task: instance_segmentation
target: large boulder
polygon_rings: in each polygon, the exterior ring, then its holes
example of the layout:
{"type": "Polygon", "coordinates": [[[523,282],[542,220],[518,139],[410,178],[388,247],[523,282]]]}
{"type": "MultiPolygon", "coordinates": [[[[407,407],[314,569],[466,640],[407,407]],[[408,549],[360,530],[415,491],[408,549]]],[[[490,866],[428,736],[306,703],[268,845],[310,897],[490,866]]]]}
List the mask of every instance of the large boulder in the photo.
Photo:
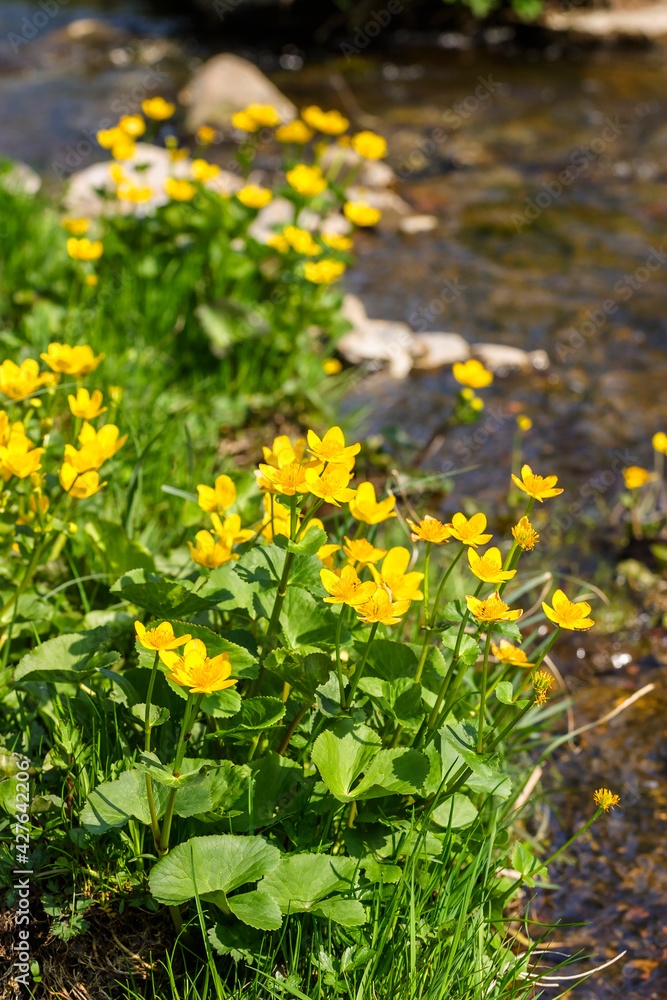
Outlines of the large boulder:
{"type": "Polygon", "coordinates": [[[297,110],[293,103],[255,66],[247,60],[229,53],[213,56],[197,69],[190,81],[179,95],[180,102],[188,106],[186,125],[192,133],[205,124],[220,127],[229,126],[234,113],[245,108],[249,103],[270,104],[275,107],[283,120],[290,120],[296,116],[297,110]]]}

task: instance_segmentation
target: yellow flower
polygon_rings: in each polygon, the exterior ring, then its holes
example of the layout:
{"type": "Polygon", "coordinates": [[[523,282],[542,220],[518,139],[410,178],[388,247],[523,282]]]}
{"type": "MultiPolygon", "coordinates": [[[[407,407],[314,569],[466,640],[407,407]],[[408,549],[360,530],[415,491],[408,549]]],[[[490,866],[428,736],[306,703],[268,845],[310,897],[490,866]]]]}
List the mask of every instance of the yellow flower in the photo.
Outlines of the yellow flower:
{"type": "Polygon", "coordinates": [[[339,575],[334,571],[323,567],[320,571],[320,578],[325,589],[330,596],[323,599],[325,603],[338,604],[344,604],[355,607],[367,601],[376,591],[376,585],[373,581],[363,582],[359,579],[357,572],[349,563],[341,570],[339,575]]]}
{"type": "Polygon", "coordinates": [[[358,154],[366,159],[377,160],[386,156],[387,150],[387,144],[384,138],[371,131],[362,131],[351,137],[351,145],[358,154]]]}
{"type": "Polygon", "coordinates": [[[503,571],[500,550],[496,547],[492,547],[481,556],[476,553],[473,548],[468,548],[468,559],[471,571],[479,579],[488,583],[500,583],[512,579],[516,573],[516,570],[503,571]]]}
{"type": "Polygon", "coordinates": [[[109,385],[109,396],[112,401],[117,404],[121,401],[123,395],[123,391],[122,387],[114,385],[109,385]]]}
{"type": "Polygon", "coordinates": [[[201,126],[196,133],[196,138],[199,145],[206,146],[210,145],[216,139],[216,130],[209,126],[201,126]]]}
{"type": "Polygon", "coordinates": [[[475,514],[468,520],[463,513],[458,512],[453,515],[452,522],[446,525],[452,536],[463,543],[471,546],[475,548],[479,545],[485,545],[492,537],[493,535],[484,533],[487,523],[487,517],[482,513],[475,514]]]}
{"type": "Polygon", "coordinates": [[[327,186],[327,182],[323,175],[320,166],[309,166],[305,164],[300,164],[286,172],[286,178],[290,186],[301,195],[306,196],[314,196],[324,191],[327,186]]]}
{"type": "Polygon", "coordinates": [[[127,179],[125,171],[121,165],[117,163],[110,163],[108,168],[110,177],[117,186],[127,179]]]}
{"type": "Polygon", "coordinates": [[[323,233],[321,237],[324,244],[334,250],[343,252],[351,250],[353,246],[353,241],[349,237],[335,233],[323,233]]]}
{"type": "Polygon", "coordinates": [[[175,649],[191,640],[191,634],[175,637],[171,622],[165,621],[148,629],[139,621],[135,621],[136,640],[140,643],[143,648],[154,651],[175,649]]]}
{"type": "Polygon", "coordinates": [[[266,245],[282,254],[288,253],[290,249],[290,245],[285,237],[281,234],[273,234],[266,238],[266,245]]]}
{"type": "Polygon", "coordinates": [[[59,477],[62,488],[71,496],[77,499],[86,499],[93,495],[106,485],[106,481],[100,484],[98,472],[93,470],[81,473],[68,462],[64,462],[59,472],[59,477]]]}
{"type": "Polygon", "coordinates": [[[512,534],[518,545],[524,550],[532,551],[535,545],[539,540],[539,535],[533,528],[528,518],[524,515],[520,520],[512,529],[512,534]]]}
{"type": "Polygon", "coordinates": [[[65,445],[65,462],[75,468],[77,472],[82,473],[98,468],[121,448],[127,439],[127,434],[119,439],[119,430],[114,424],[107,424],[97,432],[88,422],[84,422],[79,438],[82,447],[78,451],[70,444],[65,445]]]}
{"type": "MultiPolygon", "coordinates": [[[[317,551],[317,557],[327,569],[333,569],[334,563],[333,555],[340,549],[340,545],[333,543],[324,543],[317,551]]],[[[289,532],[282,532],[287,534],[289,532]]]]}
{"type": "Polygon", "coordinates": [[[372,564],[370,568],[377,583],[385,586],[390,593],[392,598],[405,601],[422,600],[424,595],[418,588],[424,577],[424,573],[414,572],[406,573],[410,560],[410,553],[405,547],[397,546],[389,550],[383,561],[380,572],[372,564]]]}
{"type": "Polygon", "coordinates": [[[166,120],[174,114],[175,108],[175,104],[168,102],[159,96],[143,100],[141,107],[145,115],[153,120],[160,121],[166,120]]]}
{"type": "Polygon", "coordinates": [[[86,238],[78,239],[74,237],[70,237],[67,241],[67,251],[70,257],[77,260],[88,261],[99,259],[102,255],[104,247],[102,241],[91,241],[86,238]]]}
{"type": "Polygon", "coordinates": [[[74,236],[83,236],[87,231],[89,224],[89,220],[84,218],[79,219],[63,219],[61,224],[65,230],[74,236]]]}
{"type": "Polygon", "coordinates": [[[350,513],[355,519],[371,525],[380,523],[391,517],[397,516],[395,511],[396,497],[390,496],[379,502],[376,499],[375,489],[372,483],[363,481],[357,489],[356,496],[350,503],[349,507],[350,513]]]}
{"type": "Polygon", "coordinates": [[[355,495],[355,490],[347,487],[352,476],[348,466],[343,464],[337,464],[332,462],[325,467],[305,468],[305,479],[309,492],[330,504],[337,506],[352,499],[355,495]]]}
{"type": "Polygon", "coordinates": [[[169,157],[171,162],[176,163],[184,160],[188,158],[189,153],[189,149],[187,147],[179,148],[175,147],[170,149],[169,153],[169,157]]]}
{"type": "Polygon", "coordinates": [[[319,106],[310,106],[302,110],[302,117],[307,124],[314,130],[330,135],[339,135],[347,130],[349,126],[349,121],[335,109],[325,113],[319,106]]]}
{"type": "Polygon", "coordinates": [[[13,475],[20,479],[24,479],[34,474],[40,467],[40,461],[44,448],[33,448],[30,440],[23,434],[22,430],[16,431],[16,424],[10,435],[7,445],[0,447],[0,459],[5,479],[13,475]]]}
{"type": "Polygon", "coordinates": [[[584,630],[594,625],[594,621],[588,617],[591,611],[591,605],[584,601],[577,603],[570,602],[562,590],[558,589],[554,594],[552,600],[553,608],[543,602],[542,607],[547,617],[561,628],[572,630],[584,630]]]}
{"type": "Polygon", "coordinates": [[[484,600],[480,600],[472,595],[466,595],[466,600],[468,608],[474,617],[481,622],[514,621],[521,617],[523,610],[510,610],[509,606],[501,600],[497,591],[484,600]]]}
{"type": "Polygon", "coordinates": [[[295,461],[288,461],[278,468],[264,464],[259,464],[259,470],[277,493],[289,496],[310,491],[310,487],[305,477],[305,467],[295,461]]]}
{"type": "Polygon", "coordinates": [[[94,390],[91,397],[88,390],[82,387],[78,389],[76,396],[72,395],[68,395],[68,400],[71,412],[75,417],[83,418],[88,421],[94,419],[107,410],[107,407],[101,407],[103,396],[101,390],[94,390]]]}
{"type": "Polygon", "coordinates": [[[119,199],[129,201],[135,204],[143,204],[149,201],[153,197],[154,191],[150,186],[137,186],[128,182],[123,182],[117,187],[116,194],[119,199]]]}
{"type": "Polygon", "coordinates": [[[232,114],[232,124],[236,129],[250,133],[253,133],[259,130],[260,124],[246,111],[240,111],[232,114]]]}
{"type": "Polygon", "coordinates": [[[656,477],[646,469],[638,466],[629,466],[623,470],[623,474],[626,488],[631,490],[640,488],[648,482],[653,480],[656,477]]]}
{"type": "Polygon", "coordinates": [[[658,432],[653,435],[652,442],[653,448],[660,453],[667,454],[667,434],[663,432],[658,432]]]}
{"type": "Polygon", "coordinates": [[[115,143],[119,142],[124,136],[123,132],[120,128],[116,127],[114,128],[97,131],[96,138],[100,146],[105,149],[109,150],[113,147],[115,143]]]}
{"type": "Polygon", "coordinates": [[[197,485],[198,503],[201,509],[207,512],[223,513],[236,502],[237,494],[236,487],[233,480],[227,475],[221,475],[216,478],[214,487],[210,487],[204,484],[197,485]]]}
{"type": "Polygon", "coordinates": [[[424,541],[436,544],[443,544],[448,542],[451,536],[449,527],[430,515],[426,515],[418,524],[407,518],[407,522],[411,529],[411,541],[424,541]]]}
{"type": "Polygon", "coordinates": [[[182,657],[170,650],[160,650],[160,659],[170,672],[166,679],[189,689],[191,693],[211,693],[231,687],[237,683],[237,679],[231,678],[231,666],[227,651],[209,659],[205,645],[200,639],[191,639],[184,648],[182,657]]]}
{"type": "Polygon", "coordinates": [[[204,183],[216,177],[220,174],[220,168],[218,165],[209,163],[203,159],[195,159],[191,165],[191,176],[196,180],[204,183]]]}
{"type": "Polygon", "coordinates": [[[461,384],[475,389],[485,387],[492,383],[493,379],[493,374],[485,368],[479,360],[471,359],[465,362],[458,362],[453,365],[453,374],[455,379],[461,384]]]}
{"type": "Polygon", "coordinates": [[[401,616],[405,614],[410,606],[410,600],[400,600],[392,602],[389,594],[382,588],[378,588],[373,596],[355,609],[359,620],[365,623],[372,624],[377,622],[387,625],[398,624],[401,620],[401,616]]]}
{"type": "Polygon", "coordinates": [[[342,362],[336,358],[330,358],[323,361],[322,366],[324,373],[328,375],[335,375],[341,372],[343,367],[342,362]]]}
{"type": "Polygon", "coordinates": [[[332,462],[344,465],[351,470],[354,465],[355,459],[361,448],[359,442],[346,447],[343,432],[339,426],[334,426],[327,431],[322,439],[312,430],[308,430],[307,437],[309,451],[318,459],[323,462],[332,462]]]}
{"type": "Polygon", "coordinates": [[[377,548],[365,538],[350,539],[346,536],[344,536],[345,545],[343,547],[343,551],[351,563],[358,563],[362,565],[367,565],[374,564],[387,555],[387,550],[377,548]]]}
{"type": "Polygon", "coordinates": [[[501,638],[499,644],[491,643],[491,649],[492,653],[501,663],[509,665],[527,668],[534,666],[534,664],[527,662],[527,657],[525,652],[505,639],[501,638]]]}
{"type": "Polygon", "coordinates": [[[117,126],[129,136],[134,139],[141,137],[146,132],[146,125],[144,119],[139,115],[122,116],[117,126]]]}
{"type": "Polygon", "coordinates": [[[127,136],[123,134],[122,138],[113,144],[111,151],[112,157],[117,160],[128,160],[132,158],[135,152],[135,143],[127,136]]]}
{"type": "Polygon", "coordinates": [[[259,209],[265,206],[271,202],[273,196],[270,190],[259,186],[255,184],[248,184],[239,190],[236,195],[239,201],[248,208],[259,209]]]}
{"type": "Polygon", "coordinates": [[[610,808],[619,804],[620,800],[619,796],[604,788],[602,788],[594,792],[594,801],[596,806],[608,812],[610,808]]]}
{"type": "Polygon", "coordinates": [[[179,179],[172,177],[168,177],[164,182],[164,188],[169,197],[176,201],[190,201],[195,195],[197,190],[191,182],[185,179],[179,179]]]}
{"type": "Polygon", "coordinates": [[[216,534],[221,543],[227,548],[231,549],[233,545],[242,543],[248,540],[254,536],[254,531],[250,529],[242,529],[240,516],[236,513],[225,518],[223,523],[217,513],[211,513],[211,520],[216,534]]]}
{"type": "Polygon", "coordinates": [[[306,262],[304,269],[304,274],[307,280],[316,284],[327,284],[331,283],[339,278],[345,270],[345,265],[342,261],[338,261],[330,259],[324,259],[317,262],[306,262]]]}
{"type": "Polygon", "coordinates": [[[546,671],[539,671],[535,672],[531,679],[533,688],[535,692],[535,705],[541,705],[547,702],[547,692],[553,681],[553,677],[546,671]]]}
{"type": "Polygon", "coordinates": [[[301,119],[297,119],[287,124],[282,126],[276,130],[275,137],[279,142],[286,143],[294,143],[300,145],[307,143],[313,136],[313,132],[301,119]]]}
{"type": "Polygon", "coordinates": [[[366,201],[361,200],[352,202],[346,202],[343,207],[343,211],[346,218],[355,225],[362,227],[368,227],[376,225],[381,217],[381,213],[378,209],[371,207],[366,201]]]}
{"type": "Polygon", "coordinates": [[[309,256],[315,256],[321,253],[321,249],[308,231],[302,229],[296,226],[290,225],[283,230],[283,236],[291,247],[297,252],[309,256]]]}
{"type": "Polygon", "coordinates": [[[14,400],[23,399],[31,395],[43,385],[47,383],[47,373],[39,374],[39,366],[36,360],[29,358],[22,362],[20,366],[8,359],[0,363],[0,392],[14,400]]]}
{"type": "Polygon", "coordinates": [[[298,438],[293,445],[287,435],[281,435],[274,438],[271,448],[263,446],[262,449],[265,462],[275,468],[280,468],[280,466],[289,462],[302,462],[306,449],[306,438],[298,438]]]}
{"type": "Polygon", "coordinates": [[[526,432],[532,428],[532,421],[527,415],[523,414],[519,414],[517,417],[517,424],[520,430],[526,432]]]}
{"type": "Polygon", "coordinates": [[[222,542],[216,540],[208,530],[201,530],[195,534],[196,545],[188,541],[191,557],[197,564],[210,568],[215,568],[229,561],[238,557],[232,553],[231,548],[222,542]]]}
{"type": "Polygon", "coordinates": [[[99,279],[97,275],[94,274],[90,274],[85,276],[85,284],[90,287],[97,287],[99,279]]]}
{"type": "Polygon", "coordinates": [[[512,473],[512,480],[517,487],[535,499],[541,502],[548,498],[561,494],[564,490],[560,488],[554,488],[558,478],[557,476],[553,476],[543,477],[533,474],[531,467],[526,464],[521,469],[522,480],[512,473]]]}

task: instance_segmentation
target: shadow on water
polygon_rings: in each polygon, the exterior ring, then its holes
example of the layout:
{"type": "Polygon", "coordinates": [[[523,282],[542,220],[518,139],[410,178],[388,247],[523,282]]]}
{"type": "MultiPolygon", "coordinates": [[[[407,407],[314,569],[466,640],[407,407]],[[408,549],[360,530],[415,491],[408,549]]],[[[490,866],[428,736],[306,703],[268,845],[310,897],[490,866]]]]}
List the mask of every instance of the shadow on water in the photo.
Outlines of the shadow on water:
{"type": "MultiPolygon", "coordinates": [[[[359,236],[358,265],[349,275],[348,288],[362,297],[371,316],[408,321],[415,330],[456,330],[472,342],[488,341],[548,352],[551,367],[526,374],[508,372],[485,391],[486,409],[479,425],[440,433],[456,391],[450,371],[417,373],[399,382],[380,372],[358,383],[345,404],[403,460],[419,453],[428,472],[475,467],[457,477],[442,509],[450,514],[470,495],[488,512],[503,508],[517,411],[528,413],[534,424],[524,443],[524,456],[539,473],[557,473],[568,492],[542,519],[542,531],[558,516],[558,570],[616,588],[613,608],[605,613],[607,634],[578,636],[561,647],[557,658],[573,695],[577,724],[595,719],[650,679],[657,690],[611,723],[581,737],[577,753],[565,746],[556,756],[551,831],[559,844],[590,815],[592,790],[603,785],[621,791],[623,808],[597,827],[558,874],[564,889],[537,898],[538,919],[589,926],[563,928],[557,938],[571,955],[579,946],[602,961],[626,947],[629,952],[624,964],[572,990],[580,1000],[655,999],[667,997],[667,900],[665,728],[667,648],[662,627],[617,585],[614,551],[601,523],[622,489],[621,465],[651,465],[651,434],[667,427],[667,202],[667,58],[660,50],[577,50],[555,41],[540,51],[428,50],[399,46],[348,61],[309,62],[299,72],[277,73],[275,82],[298,103],[342,104],[362,127],[377,127],[390,137],[401,194],[418,212],[437,216],[435,231],[413,237],[383,230],[359,236]]],[[[27,44],[12,48],[8,35],[37,9],[34,4],[0,3],[0,152],[27,159],[44,170],[117,110],[112,104],[140,87],[150,66],[161,74],[149,88],[173,94],[206,52],[187,21],[154,17],[147,5],[69,5],[27,44]],[[62,46],[48,34],[78,16],[105,16],[109,27],[101,58],[62,46]]]]}

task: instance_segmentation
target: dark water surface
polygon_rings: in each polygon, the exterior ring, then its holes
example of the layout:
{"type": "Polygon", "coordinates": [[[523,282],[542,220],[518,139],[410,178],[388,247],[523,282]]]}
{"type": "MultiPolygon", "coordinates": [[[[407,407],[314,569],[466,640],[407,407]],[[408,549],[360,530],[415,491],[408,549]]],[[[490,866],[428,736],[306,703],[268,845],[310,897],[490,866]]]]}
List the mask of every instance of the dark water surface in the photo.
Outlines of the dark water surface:
{"type": "MultiPolygon", "coordinates": [[[[407,43],[353,60],[309,61],[298,72],[278,71],[275,82],[297,102],[342,106],[362,127],[376,127],[389,137],[401,192],[416,212],[438,216],[432,233],[410,236],[385,231],[359,237],[359,264],[348,277],[348,287],[363,298],[370,316],[405,320],[417,330],[455,330],[472,342],[488,341],[548,352],[552,366],[541,372],[509,373],[484,392],[486,413],[477,426],[441,434],[456,389],[450,372],[419,373],[399,382],[380,372],[357,385],[346,405],[365,414],[366,428],[383,434],[399,459],[421,454],[421,467],[433,471],[465,469],[443,509],[450,513],[466,495],[491,512],[504,502],[517,411],[534,420],[523,451],[537,472],[558,474],[568,492],[540,517],[545,532],[558,511],[559,569],[614,587],[617,583],[612,542],[603,529],[622,489],[621,465],[652,463],[651,434],[667,427],[667,54],[657,50],[575,50],[558,41],[522,54],[447,48],[411,49],[407,43]]],[[[557,939],[569,955],[580,947],[600,963],[626,947],[629,953],[619,965],[571,991],[580,1000],[667,998],[667,740],[667,646],[657,618],[617,588],[605,621],[608,635],[585,635],[561,646],[556,658],[575,695],[576,724],[594,720],[650,680],[657,689],[612,722],[581,737],[579,753],[562,747],[548,782],[557,788],[545,821],[558,845],[592,813],[591,790],[604,785],[622,792],[623,808],[597,827],[558,874],[563,890],[537,898],[536,918],[586,926],[559,929],[557,939]]],[[[23,158],[54,179],[53,167],[113,113],[112,103],[142,89],[173,94],[208,51],[187,20],[155,16],[146,3],[64,6],[26,45],[14,42],[40,8],[27,3],[0,3],[0,152],[23,158]],[[63,46],[48,33],[81,16],[103,16],[113,30],[96,48],[63,46]]],[[[443,44],[466,44],[454,35],[443,44]]]]}

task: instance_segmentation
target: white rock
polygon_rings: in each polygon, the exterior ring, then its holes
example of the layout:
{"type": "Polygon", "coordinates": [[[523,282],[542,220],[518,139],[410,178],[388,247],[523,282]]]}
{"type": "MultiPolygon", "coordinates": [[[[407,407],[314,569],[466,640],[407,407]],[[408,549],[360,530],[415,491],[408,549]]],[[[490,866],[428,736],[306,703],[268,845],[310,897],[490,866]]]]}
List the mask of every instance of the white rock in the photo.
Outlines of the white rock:
{"type": "Polygon", "coordinates": [[[451,332],[429,332],[425,333],[413,334],[413,349],[414,367],[420,369],[436,369],[469,359],[470,355],[470,348],[467,342],[460,334],[451,332]]]}
{"type": "Polygon", "coordinates": [[[179,95],[180,102],[189,106],[186,122],[187,128],[194,133],[201,125],[223,126],[230,125],[233,113],[243,109],[250,103],[270,104],[274,106],[284,121],[292,120],[297,114],[296,107],[258,68],[248,61],[229,52],[212,57],[196,70],[191,80],[179,95]]]}
{"type": "Polygon", "coordinates": [[[473,355],[481,360],[487,368],[493,372],[499,372],[504,369],[528,371],[533,368],[543,370],[549,367],[549,359],[547,353],[541,350],[528,352],[514,346],[498,344],[479,343],[471,345],[473,355]]]}
{"type": "MultiPolygon", "coordinates": [[[[259,242],[266,243],[268,237],[273,235],[283,227],[294,223],[294,204],[287,199],[279,197],[274,199],[260,210],[248,229],[248,234],[259,242]]],[[[299,215],[299,227],[312,232],[316,229],[320,221],[320,216],[316,213],[304,208],[299,215]]]]}
{"type": "Polygon", "coordinates": [[[367,188],[381,189],[390,187],[398,181],[396,175],[389,165],[382,161],[364,159],[351,147],[342,147],[332,142],[323,152],[320,163],[326,174],[335,163],[336,167],[334,179],[340,181],[352,170],[358,171],[353,178],[355,184],[367,188]]]}
{"type": "Polygon", "coordinates": [[[395,378],[405,378],[411,369],[413,362],[413,334],[408,325],[402,322],[370,319],[361,300],[354,295],[345,295],[343,314],[352,325],[353,329],[343,336],[337,345],[338,349],[349,362],[358,364],[364,361],[385,361],[389,363],[390,374],[395,378]]]}
{"type": "Polygon", "coordinates": [[[400,224],[401,218],[413,214],[410,205],[395,192],[387,189],[375,189],[356,185],[349,188],[347,192],[348,201],[364,201],[372,207],[378,209],[382,214],[377,228],[395,230],[400,224]]]}
{"type": "Polygon", "coordinates": [[[40,189],[42,182],[39,176],[33,169],[23,162],[17,161],[11,163],[7,170],[0,171],[0,186],[12,194],[22,194],[35,195],[40,189]]]}
{"type": "Polygon", "coordinates": [[[659,38],[667,35],[667,2],[656,2],[630,9],[576,10],[563,13],[555,11],[547,11],[544,16],[544,22],[549,29],[560,31],[574,31],[599,37],[618,36],[645,38],[659,38]]]}
{"type": "Polygon", "coordinates": [[[398,229],[404,233],[412,235],[424,232],[429,232],[436,228],[438,224],[438,219],[435,215],[420,214],[418,215],[410,215],[400,219],[398,229]]]}

